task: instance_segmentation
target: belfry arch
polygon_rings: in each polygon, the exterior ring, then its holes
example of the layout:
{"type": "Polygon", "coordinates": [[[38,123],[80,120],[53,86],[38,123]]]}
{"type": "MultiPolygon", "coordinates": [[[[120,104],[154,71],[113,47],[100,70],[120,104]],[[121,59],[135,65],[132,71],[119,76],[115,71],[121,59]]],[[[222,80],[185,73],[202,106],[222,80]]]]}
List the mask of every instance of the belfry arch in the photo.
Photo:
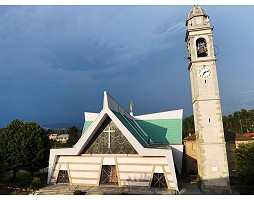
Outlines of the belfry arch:
{"type": "Polygon", "coordinates": [[[201,37],[197,39],[196,42],[197,57],[206,57],[208,54],[207,46],[207,42],[206,42],[205,38],[201,37]]]}

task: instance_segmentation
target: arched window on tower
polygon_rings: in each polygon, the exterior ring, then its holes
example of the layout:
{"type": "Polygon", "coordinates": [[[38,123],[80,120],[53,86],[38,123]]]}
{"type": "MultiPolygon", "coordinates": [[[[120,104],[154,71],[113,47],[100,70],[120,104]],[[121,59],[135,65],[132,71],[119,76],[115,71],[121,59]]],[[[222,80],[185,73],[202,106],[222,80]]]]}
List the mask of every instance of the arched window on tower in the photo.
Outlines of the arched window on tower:
{"type": "Polygon", "coordinates": [[[204,57],[208,55],[207,46],[206,40],[204,38],[200,38],[196,40],[197,56],[198,57],[204,57]]]}

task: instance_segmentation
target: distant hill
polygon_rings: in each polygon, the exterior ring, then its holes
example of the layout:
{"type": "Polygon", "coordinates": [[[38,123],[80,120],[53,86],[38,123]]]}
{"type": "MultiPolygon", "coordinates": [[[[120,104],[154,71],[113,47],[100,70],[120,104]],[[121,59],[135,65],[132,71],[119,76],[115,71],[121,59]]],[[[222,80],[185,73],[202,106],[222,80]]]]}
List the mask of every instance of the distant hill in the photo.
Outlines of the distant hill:
{"type": "Polygon", "coordinates": [[[82,130],[83,128],[83,124],[77,123],[55,123],[51,124],[46,124],[42,126],[44,129],[54,129],[52,130],[62,129],[66,130],[71,127],[74,126],[82,130]]]}

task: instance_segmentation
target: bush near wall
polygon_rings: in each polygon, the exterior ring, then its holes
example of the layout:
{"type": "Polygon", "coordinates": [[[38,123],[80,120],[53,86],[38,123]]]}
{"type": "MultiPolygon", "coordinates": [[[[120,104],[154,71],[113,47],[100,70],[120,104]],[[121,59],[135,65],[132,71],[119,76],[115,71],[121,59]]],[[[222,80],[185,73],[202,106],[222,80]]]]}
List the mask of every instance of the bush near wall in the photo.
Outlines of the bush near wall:
{"type": "Polygon", "coordinates": [[[234,153],[236,164],[236,170],[237,174],[240,178],[241,182],[242,182],[243,186],[241,189],[241,193],[244,194],[254,194],[254,148],[254,142],[250,142],[246,143],[240,143],[236,149],[235,148],[234,153]]]}

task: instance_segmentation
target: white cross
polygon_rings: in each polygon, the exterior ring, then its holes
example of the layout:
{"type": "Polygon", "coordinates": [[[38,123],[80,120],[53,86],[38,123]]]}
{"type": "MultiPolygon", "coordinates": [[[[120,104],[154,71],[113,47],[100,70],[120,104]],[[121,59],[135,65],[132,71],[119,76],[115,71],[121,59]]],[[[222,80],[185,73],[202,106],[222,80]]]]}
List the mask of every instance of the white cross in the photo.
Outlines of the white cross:
{"type": "Polygon", "coordinates": [[[114,131],[116,130],[111,130],[111,127],[109,126],[108,130],[102,131],[108,133],[108,148],[110,148],[110,133],[116,132],[114,131]]]}

